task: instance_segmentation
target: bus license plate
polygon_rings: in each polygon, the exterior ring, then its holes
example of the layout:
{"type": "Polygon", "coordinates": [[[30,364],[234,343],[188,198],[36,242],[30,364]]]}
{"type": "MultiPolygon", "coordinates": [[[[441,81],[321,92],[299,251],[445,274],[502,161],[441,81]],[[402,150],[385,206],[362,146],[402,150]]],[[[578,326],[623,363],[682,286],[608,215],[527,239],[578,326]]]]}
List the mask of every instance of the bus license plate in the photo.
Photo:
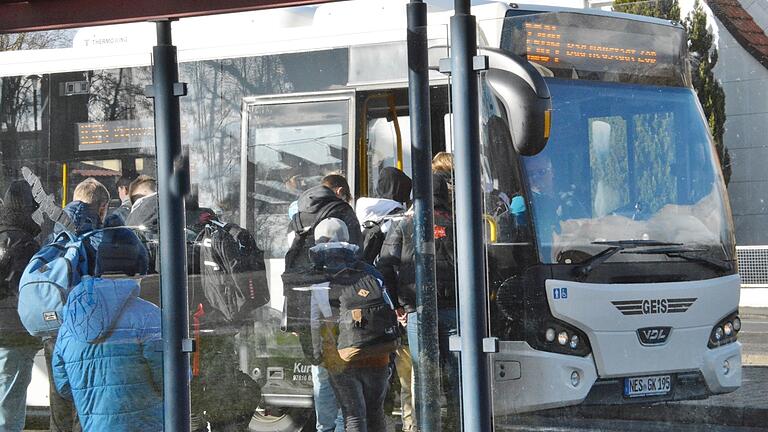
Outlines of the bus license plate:
{"type": "Polygon", "coordinates": [[[629,397],[640,397],[662,395],[669,393],[671,389],[671,375],[659,375],[657,376],[631,377],[624,379],[624,396],[629,397]]]}

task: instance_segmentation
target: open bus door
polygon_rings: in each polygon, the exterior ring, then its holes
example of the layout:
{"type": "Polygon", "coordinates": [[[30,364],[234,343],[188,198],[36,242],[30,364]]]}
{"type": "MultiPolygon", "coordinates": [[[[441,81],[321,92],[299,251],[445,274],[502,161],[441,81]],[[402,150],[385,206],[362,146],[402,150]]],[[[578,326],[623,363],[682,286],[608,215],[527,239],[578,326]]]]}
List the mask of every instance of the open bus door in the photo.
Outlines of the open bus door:
{"type": "Polygon", "coordinates": [[[290,245],[288,228],[289,217],[301,192],[319,184],[324,175],[341,172],[353,185],[355,177],[354,137],[355,93],[350,90],[317,93],[244,98],[242,105],[242,137],[240,188],[240,224],[252,233],[258,245],[264,252],[270,292],[272,300],[252,327],[243,332],[240,343],[240,367],[262,385],[262,403],[250,424],[249,431],[297,431],[313,420],[313,411],[311,366],[305,358],[297,335],[280,331],[283,309],[283,290],[281,276],[284,270],[284,257],[290,245]]]}

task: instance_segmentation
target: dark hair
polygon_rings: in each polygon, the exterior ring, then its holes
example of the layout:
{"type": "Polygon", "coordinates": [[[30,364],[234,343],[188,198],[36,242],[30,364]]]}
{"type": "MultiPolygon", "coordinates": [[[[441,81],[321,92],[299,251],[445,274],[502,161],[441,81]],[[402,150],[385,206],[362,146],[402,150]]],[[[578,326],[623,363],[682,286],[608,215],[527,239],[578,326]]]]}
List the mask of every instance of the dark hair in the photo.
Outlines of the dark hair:
{"type": "Polygon", "coordinates": [[[119,178],[116,183],[116,188],[129,188],[132,181],[130,177],[124,175],[119,178]]]}
{"type": "Polygon", "coordinates": [[[321,184],[335,191],[336,188],[341,188],[342,199],[349,202],[352,198],[351,190],[349,185],[346,179],[343,175],[339,174],[329,174],[322,179],[321,184]]]}

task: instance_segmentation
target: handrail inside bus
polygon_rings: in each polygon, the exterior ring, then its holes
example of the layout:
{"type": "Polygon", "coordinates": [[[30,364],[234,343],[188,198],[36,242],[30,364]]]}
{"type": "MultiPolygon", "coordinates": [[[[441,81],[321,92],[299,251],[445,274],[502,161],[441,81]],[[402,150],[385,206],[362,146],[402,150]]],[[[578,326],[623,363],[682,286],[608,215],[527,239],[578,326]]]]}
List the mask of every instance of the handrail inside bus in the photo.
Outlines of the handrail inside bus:
{"type": "Polygon", "coordinates": [[[367,153],[368,147],[368,105],[371,100],[387,98],[388,112],[392,119],[396,137],[396,167],[403,171],[402,138],[397,115],[395,95],[389,91],[385,93],[377,93],[367,96],[364,101],[360,121],[360,138],[358,143],[359,179],[359,196],[368,196],[368,157],[367,153]]]}
{"type": "Polygon", "coordinates": [[[497,222],[492,216],[488,214],[484,214],[483,217],[487,223],[489,227],[489,241],[492,243],[496,243],[497,239],[497,222]]]}

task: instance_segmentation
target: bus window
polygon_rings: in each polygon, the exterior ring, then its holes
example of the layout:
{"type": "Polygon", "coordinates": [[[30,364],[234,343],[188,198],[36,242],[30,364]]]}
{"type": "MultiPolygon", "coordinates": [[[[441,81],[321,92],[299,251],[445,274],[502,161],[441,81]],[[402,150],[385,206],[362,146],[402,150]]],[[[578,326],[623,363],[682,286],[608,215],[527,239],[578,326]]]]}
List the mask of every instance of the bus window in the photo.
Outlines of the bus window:
{"type": "MultiPolygon", "coordinates": [[[[397,167],[397,162],[396,135],[392,122],[385,118],[377,118],[370,121],[368,126],[369,184],[369,195],[375,195],[380,170],[385,167],[397,167]]],[[[398,122],[401,134],[403,171],[412,178],[410,146],[410,120],[409,116],[398,116],[398,122]]]]}
{"type": "Polygon", "coordinates": [[[310,101],[305,99],[295,100],[288,99],[277,103],[272,99],[257,99],[246,102],[246,123],[244,127],[246,151],[243,156],[247,158],[247,180],[245,186],[246,193],[241,195],[241,223],[251,231],[268,258],[283,258],[289,246],[287,230],[290,206],[304,190],[319,184],[322,178],[329,173],[341,173],[350,176],[346,162],[350,139],[350,97],[347,93],[326,98],[315,97],[310,101]]]}

